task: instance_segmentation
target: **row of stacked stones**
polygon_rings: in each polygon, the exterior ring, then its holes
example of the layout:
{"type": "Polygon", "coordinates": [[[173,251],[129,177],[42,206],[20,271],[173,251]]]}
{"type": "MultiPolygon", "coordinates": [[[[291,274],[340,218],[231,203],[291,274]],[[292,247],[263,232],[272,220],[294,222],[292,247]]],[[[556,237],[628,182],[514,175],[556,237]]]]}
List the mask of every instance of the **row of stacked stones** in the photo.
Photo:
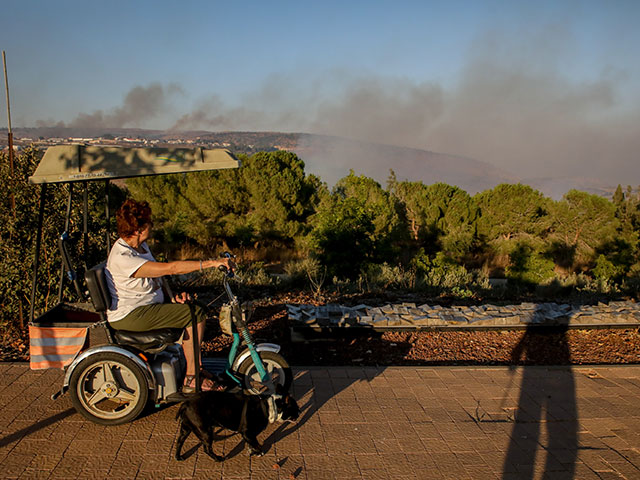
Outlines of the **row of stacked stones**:
{"type": "Polygon", "coordinates": [[[414,328],[427,327],[431,328],[462,327],[520,327],[533,324],[542,325],[596,326],[601,325],[636,325],[640,323],[640,304],[632,301],[617,301],[592,305],[577,305],[550,303],[527,303],[499,306],[490,304],[475,306],[456,306],[446,307],[435,305],[408,303],[390,304],[380,307],[372,307],[363,304],[351,307],[334,304],[321,306],[305,305],[287,305],[291,326],[326,327],[352,327],[357,326],[379,328],[399,327],[414,328]]]}

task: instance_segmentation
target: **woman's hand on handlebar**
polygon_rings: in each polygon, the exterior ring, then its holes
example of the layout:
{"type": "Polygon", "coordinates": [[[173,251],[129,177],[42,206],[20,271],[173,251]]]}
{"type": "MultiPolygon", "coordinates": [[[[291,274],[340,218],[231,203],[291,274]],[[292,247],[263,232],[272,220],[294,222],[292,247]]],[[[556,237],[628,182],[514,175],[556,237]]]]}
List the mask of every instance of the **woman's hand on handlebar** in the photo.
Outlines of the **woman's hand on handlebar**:
{"type": "Polygon", "coordinates": [[[188,293],[184,292],[182,292],[174,297],[173,302],[174,303],[178,303],[183,304],[188,302],[192,300],[192,298],[188,293]]]}
{"type": "Polygon", "coordinates": [[[216,268],[234,271],[236,267],[236,263],[234,262],[232,258],[220,258],[222,259],[202,260],[202,268],[216,268]]]}

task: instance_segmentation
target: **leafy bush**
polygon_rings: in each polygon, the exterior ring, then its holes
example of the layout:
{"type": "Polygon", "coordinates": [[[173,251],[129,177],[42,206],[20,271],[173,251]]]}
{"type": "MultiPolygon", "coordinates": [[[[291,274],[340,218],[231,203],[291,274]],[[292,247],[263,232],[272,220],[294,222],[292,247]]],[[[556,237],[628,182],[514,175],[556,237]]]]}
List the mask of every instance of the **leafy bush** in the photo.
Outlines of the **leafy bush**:
{"type": "Polygon", "coordinates": [[[596,260],[596,265],[592,270],[594,275],[596,279],[603,281],[611,281],[616,279],[620,277],[624,272],[624,267],[615,264],[611,261],[604,255],[600,254],[596,260]]]}
{"type": "Polygon", "coordinates": [[[631,267],[629,272],[624,280],[622,285],[624,290],[630,294],[636,296],[640,295],[640,262],[635,264],[631,267]]]}
{"type": "Polygon", "coordinates": [[[506,270],[506,276],[511,280],[533,285],[544,284],[552,280],[555,276],[554,270],[555,266],[554,262],[535,250],[529,245],[523,242],[518,242],[510,254],[510,264],[506,270]]]}
{"type": "Polygon", "coordinates": [[[242,279],[243,284],[250,286],[265,286],[272,285],[277,282],[266,270],[263,262],[254,262],[248,265],[241,265],[238,272],[239,277],[242,279]]]}
{"type": "Polygon", "coordinates": [[[413,288],[415,284],[415,271],[405,270],[402,266],[398,265],[392,266],[386,263],[381,264],[367,264],[364,268],[360,276],[360,282],[364,284],[368,290],[375,289],[381,289],[385,290],[391,288],[396,289],[407,290],[413,288]]]}
{"type": "Polygon", "coordinates": [[[403,227],[398,210],[397,201],[375,181],[363,176],[356,176],[352,173],[339,181],[332,194],[321,202],[313,219],[314,227],[311,233],[311,246],[323,265],[327,266],[330,275],[342,278],[355,279],[360,275],[363,265],[370,263],[381,263],[397,255],[396,241],[403,236],[403,227]]]}
{"type": "Polygon", "coordinates": [[[318,275],[321,269],[321,266],[318,260],[310,257],[307,257],[302,259],[289,261],[284,266],[284,271],[292,283],[304,283],[308,282],[310,278],[313,278],[318,275]]]}
{"type": "Polygon", "coordinates": [[[417,271],[423,275],[423,280],[426,286],[441,289],[450,289],[454,287],[466,287],[471,284],[473,280],[473,276],[464,266],[460,265],[450,258],[446,256],[443,252],[439,252],[434,258],[429,258],[421,252],[413,260],[414,265],[417,267],[417,271]]]}

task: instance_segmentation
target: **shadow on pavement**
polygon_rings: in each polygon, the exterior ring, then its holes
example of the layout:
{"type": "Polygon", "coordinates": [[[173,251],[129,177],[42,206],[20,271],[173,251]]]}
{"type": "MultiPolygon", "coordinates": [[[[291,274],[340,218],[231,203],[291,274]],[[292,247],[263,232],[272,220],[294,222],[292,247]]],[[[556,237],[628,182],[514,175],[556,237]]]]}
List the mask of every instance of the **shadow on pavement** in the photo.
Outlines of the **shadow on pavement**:
{"type": "Polygon", "coordinates": [[[72,408],[63,411],[45,419],[39,421],[34,424],[20,430],[4,437],[0,438],[0,448],[1,448],[15,441],[38,431],[62,420],[77,412],[72,408]]]}
{"type": "MultiPolygon", "coordinates": [[[[301,414],[297,422],[281,424],[265,441],[265,445],[269,447],[285,437],[297,431],[311,420],[327,403],[332,401],[348,390],[353,390],[353,399],[350,394],[340,396],[342,400],[337,402],[328,409],[328,414],[332,415],[334,411],[338,414],[347,418],[351,415],[361,416],[366,414],[366,402],[370,400],[372,396],[371,392],[377,377],[385,372],[386,366],[348,366],[343,368],[343,376],[336,376],[336,367],[327,367],[332,369],[331,376],[326,368],[299,369],[294,382],[294,396],[297,400],[301,410],[301,414]]],[[[399,342],[392,345],[398,355],[406,356],[411,348],[411,344],[407,342],[399,342]]],[[[358,421],[352,416],[351,421],[358,421]]]]}
{"type": "Polygon", "coordinates": [[[522,339],[514,349],[512,355],[513,364],[524,363],[520,393],[514,417],[514,424],[511,434],[511,438],[503,466],[503,476],[508,477],[514,474],[520,479],[533,479],[536,455],[545,455],[545,461],[542,476],[553,475],[558,478],[574,479],[578,446],[577,439],[578,426],[575,381],[570,364],[571,356],[567,336],[567,325],[548,329],[532,326],[528,327],[522,339]],[[554,367],[552,375],[547,368],[533,366],[547,364],[550,353],[560,367],[554,367]],[[541,436],[543,426],[546,426],[546,446],[541,436]]]}

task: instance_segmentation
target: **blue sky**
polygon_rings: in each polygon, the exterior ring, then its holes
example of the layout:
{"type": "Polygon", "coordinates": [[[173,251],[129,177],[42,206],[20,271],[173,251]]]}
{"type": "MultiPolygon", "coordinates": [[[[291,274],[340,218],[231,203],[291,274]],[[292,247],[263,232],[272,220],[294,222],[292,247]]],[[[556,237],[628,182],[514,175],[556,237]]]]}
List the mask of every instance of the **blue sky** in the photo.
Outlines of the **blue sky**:
{"type": "MultiPolygon", "coordinates": [[[[0,47],[7,54],[13,127],[59,124],[172,129],[299,131],[340,135],[469,156],[530,175],[546,175],[552,166],[563,165],[566,173],[585,166],[585,173],[596,176],[613,171],[601,167],[605,154],[616,175],[640,176],[637,159],[640,112],[640,2],[636,1],[399,1],[256,1],[234,2],[202,1],[112,1],[108,2],[4,0],[2,4],[0,47]]],[[[0,127],[7,127],[5,105],[2,101],[0,127]]]]}

